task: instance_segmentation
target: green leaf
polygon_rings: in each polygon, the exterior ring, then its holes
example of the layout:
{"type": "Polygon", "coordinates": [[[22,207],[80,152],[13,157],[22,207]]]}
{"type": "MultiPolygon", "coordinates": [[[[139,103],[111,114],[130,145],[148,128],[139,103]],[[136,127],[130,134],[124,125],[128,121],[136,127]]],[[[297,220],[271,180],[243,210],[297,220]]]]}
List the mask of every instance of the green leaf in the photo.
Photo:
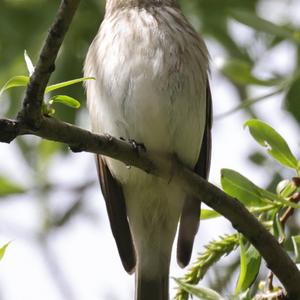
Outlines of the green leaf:
{"type": "Polygon", "coordinates": [[[78,109],[79,107],[80,109],[80,102],[77,100],[69,96],[65,95],[55,95],[57,96],[53,96],[48,102],[50,104],[56,103],[60,103],[70,107],[78,109]]]}
{"type": "Polygon", "coordinates": [[[233,170],[227,169],[221,169],[221,184],[224,191],[231,196],[238,199],[239,201],[243,203],[247,206],[262,206],[266,204],[266,198],[262,196],[262,189],[261,189],[245,177],[237,172],[233,170]]]}
{"type": "Polygon", "coordinates": [[[285,98],[285,102],[286,108],[293,116],[300,125],[300,79],[297,79],[296,81],[292,83],[285,98]]]}
{"type": "Polygon", "coordinates": [[[284,206],[291,207],[295,209],[300,209],[300,205],[296,203],[286,200],[280,197],[276,197],[278,198],[274,201],[277,201],[283,205],[284,206]]]}
{"type": "Polygon", "coordinates": [[[283,165],[290,168],[297,170],[297,160],[291,151],[288,145],[281,135],[275,131],[272,127],[260,120],[252,119],[247,121],[244,125],[248,127],[251,134],[258,143],[268,149],[267,152],[274,158],[283,165]]]}
{"type": "Polygon", "coordinates": [[[52,116],[55,114],[55,110],[52,106],[51,108],[51,105],[44,102],[42,104],[42,114],[45,116],[52,116]]]}
{"type": "Polygon", "coordinates": [[[76,79],[68,81],[63,82],[56,84],[48,86],[45,90],[45,94],[46,94],[52,91],[65,87],[79,83],[83,82],[87,80],[93,80],[96,78],[90,77],[84,77],[82,78],[76,79]]]}
{"type": "Polygon", "coordinates": [[[30,80],[28,76],[16,76],[7,81],[0,91],[0,96],[1,96],[3,92],[9,89],[17,87],[27,87],[28,83],[29,85],[29,80],[30,80]]]}
{"type": "Polygon", "coordinates": [[[300,263],[300,235],[296,235],[298,236],[292,236],[292,240],[294,248],[295,256],[295,261],[297,264],[300,263]]]}
{"type": "Polygon", "coordinates": [[[241,23],[242,23],[259,31],[265,32],[285,39],[290,39],[295,41],[299,43],[298,38],[296,38],[295,32],[282,26],[280,26],[272,22],[271,22],[259,17],[255,14],[249,11],[243,10],[231,10],[230,15],[236,20],[241,23]]]}
{"type": "Polygon", "coordinates": [[[7,243],[3,246],[0,248],[0,260],[2,260],[5,254],[7,248],[10,243],[9,241],[8,243],[7,243]]]}
{"type": "Polygon", "coordinates": [[[280,218],[279,213],[276,213],[273,220],[273,226],[274,236],[278,239],[279,243],[282,243],[286,238],[286,234],[285,236],[284,230],[280,221],[280,218]]]}
{"type": "Polygon", "coordinates": [[[22,187],[13,182],[10,181],[6,178],[2,176],[0,176],[0,197],[4,197],[16,194],[20,194],[25,192],[25,189],[22,187]]]}
{"type": "Polygon", "coordinates": [[[27,67],[28,73],[29,71],[29,76],[31,77],[33,73],[35,68],[34,67],[32,62],[28,54],[27,53],[26,49],[24,52],[24,59],[27,67]]]}
{"type": "Polygon", "coordinates": [[[184,282],[174,278],[174,279],[180,287],[186,291],[190,294],[202,300],[226,300],[220,296],[218,293],[211,289],[203,287],[196,287],[193,285],[185,283],[184,282]]]}
{"type": "Polygon", "coordinates": [[[280,81],[276,79],[263,80],[256,77],[252,74],[252,65],[249,63],[245,61],[236,59],[230,59],[232,60],[227,60],[221,63],[219,67],[220,71],[231,80],[239,84],[251,84],[265,86],[272,86],[278,84],[280,81]]]}
{"type": "Polygon", "coordinates": [[[265,206],[266,203],[270,205],[270,201],[278,203],[274,205],[282,204],[284,206],[292,207],[298,209],[300,208],[300,205],[293,202],[287,200],[275,194],[261,188],[257,186],[248,179],[234,170],[226,169],[221,169],[221,184],[224,191],[232,197],[236,198],[251,210],[251,207],[260,207],[265,206]]]}
{"type": "Polygon", "coordinates": [[[250,289],[247,289],[247,290],[237,295],[233,295],[229,296],[229,300],[253,300],[253,299],[250,295],[250,289]]]}
{"type": "Polygon", "coordinates": [[[201,215],[200,219],[203,220],[205,220],[213,218],[220,217],[221,215],[217,212],[213,210],[205,209],[201,209],[201,215]]]}
{"type": "Polygon", "coordinates": [[[275,201],[280,203],[284,206],[292,207],[296,209],[299,209],[300,207],[300,205],[285,199],[275,194],[263,189],[260,189],[261,195],[262,198],[267,199],[271,201],[275,201]]]}
{"type": "Polygon", "coordinates": [[[261,263],[261,257],[258,251],[257,251],[251,243],[247,248],[244,242],[243,238],[241,238],[240,241],[240,272],[239,277],[235,291],[236,295],[248,289],[254,281],[258,275],[261,263]]]}

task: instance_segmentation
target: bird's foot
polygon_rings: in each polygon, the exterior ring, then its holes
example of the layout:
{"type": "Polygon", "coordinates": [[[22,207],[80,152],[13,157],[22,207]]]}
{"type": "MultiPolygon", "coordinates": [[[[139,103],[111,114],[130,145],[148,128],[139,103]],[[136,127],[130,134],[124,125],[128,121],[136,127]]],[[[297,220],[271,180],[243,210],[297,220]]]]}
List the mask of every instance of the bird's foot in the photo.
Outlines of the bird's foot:
{"type": "MultiPolygon", "coordinates": [[[[133,139],[129,139],[127,140],[130,145],[131,145],[132,149],[138,153],[138,155],[141,151],[146,152],[147,150],[144,144],[138,142],[133,139]]],[[[126,141],[126,139],[122,137],[119,138],[123,141],[126,141]]]]}
{"type": "Polygon", "coordinates": [[[128,141],[131,145],[134,150],[139,153],[142,152],[140,151],[146,152],[147,150],[144,144],[143,143],[139,143],[137,142],[133,139],[129,139],[128,141]]]}
{"type": "MultiPolygon", "coordinates": [[[[143,143],[139,143],[134,140],[135,139],[130,139],[126,140],[125,138],[121,137],[120,136],[120,140],[124,141],[128,141],[128,142],[131,146],[135,153],[136,151],[137,155],[139,155],[141,151],[146,152],[147,150],[144,144],[143,143]]],[[[130,165],[126,165],[126,166],[129,170],[131,167],[130,165]]]]}

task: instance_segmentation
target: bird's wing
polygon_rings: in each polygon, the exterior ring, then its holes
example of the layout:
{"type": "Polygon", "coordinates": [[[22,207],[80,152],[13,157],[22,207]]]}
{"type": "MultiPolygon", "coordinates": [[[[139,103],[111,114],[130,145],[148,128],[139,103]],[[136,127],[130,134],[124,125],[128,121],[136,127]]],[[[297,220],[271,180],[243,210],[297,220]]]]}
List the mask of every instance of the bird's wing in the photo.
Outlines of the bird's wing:
{"type": "Polygon", "coordinates": [[[135,251],[131,234],[127,217],[126,206],[124,197],[121,185],[118,182],[112,175],[110,171],[103,158],[97,154],[96,159],[98,175],[103,195],[105,201],[109,219],[112,232],[116,242],[118,250],[123,266],[128,273],[133,273],[136,263],[135,251]]]}
{"type": "MultiPolygon", "coordinates": [[[[195,236],[198,230],[200,220],[200,216],[201,202],[194,199],[189,196],[185,200],[181,216],[179,230],[177,249],[177,260],[180,266],[184,267],[188,264],[190,260],[195,236]]],[[[210,166],[211,156],[211,138],[212,116],[212,102],[210,88],[209,83],[207,83],[206,102],[206,122],[204,134],[200,152],[198,160],[195,166],[194,171],[202,177],[206,179],[208,178],[210,166]]]]}

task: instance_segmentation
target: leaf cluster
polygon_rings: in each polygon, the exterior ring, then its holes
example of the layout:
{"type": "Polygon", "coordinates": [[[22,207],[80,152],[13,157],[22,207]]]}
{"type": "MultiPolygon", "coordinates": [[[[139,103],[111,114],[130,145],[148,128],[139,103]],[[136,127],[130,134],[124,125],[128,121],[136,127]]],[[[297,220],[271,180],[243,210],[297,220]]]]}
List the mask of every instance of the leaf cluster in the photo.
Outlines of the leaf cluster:
{"type": "MultiPolygon", "coordinates": [[[[55,113],[55,109],[51,106],[55,103],[60,103],[72,108],[76,109],[80,108],[80,102],[76,99],[70,96],[66,95],[54,95],[49,98],[44,100],[42,108],[44,116],[53,116],[55,113]]],[[[20,87],[27,87],[29,83],[30,79],[34,71],[34,67],[32,62],[25,49],[24,56],[29,76],[19,75],[20,76],[15,76],[8,80],[5,84],[0,91],[0,96],[6,91],[13,88],[20,87]]],[[[95,78],[79,78],[75,79],[50,85],[46,87],[45,92],[45,96],[51,92],[69,86],[79,83],[81,83],[87,80],[91,80],[95,78]]]]}
{"type": "MultiPolygon", "coordinates": [[[[299,235],[288,237],[285,232],[285,223],[290,216],[294,209],[299,209],[300,205],[296,203],[300,200],[300,177],[299,169],[300,161],[294,156],[287,143],[281,135],[269,125],[257,119],[252,119],[245,123],[254,139],[262,146],[267,148],[267,153],[280,164],[288,168],[292,168],[295,173],[295,177],[291,179],[287,179],[278,183],[276,193],[259,187],[242,175],[235,171],[227,169],[223,169],[221,173],[221,183],[224,191],[244,204],[270,231],[288,252],[288,242],[291,241],[294,248],[294,259],[295,263],[299,263],[300,243],[299,235]]],[[[183,278],[176,280],[179,288],[175,299],[180,300],[188,300],[188,295],[192,295],[202,299],[224,299],[214,291],[202,287],[200,288],[195,286],[201,280],[208,269],[224,255],[227,255],[236,249],[239,244],[240,256],[240,273],[232,299],[252,299],[249,292],[251,287],[255,287],[254,283],[260,270],[261,264],[261,256],[257,250],[241,236],[235,235],[220,237],[219,241],[213,241],[205,247],[206,249],[197,259],[191,268],[183,278]]],[[[282,292],[281,287],[274,287],[271,283],[266,289],[264,284],[264,294],[272,294],[276,290],[282,292]]],[[[204,219],[218,217],[211,211],[205,211],[205,215],[204,219]]],[[[261,292],[256,290],[256,296],[261,292]]]]}

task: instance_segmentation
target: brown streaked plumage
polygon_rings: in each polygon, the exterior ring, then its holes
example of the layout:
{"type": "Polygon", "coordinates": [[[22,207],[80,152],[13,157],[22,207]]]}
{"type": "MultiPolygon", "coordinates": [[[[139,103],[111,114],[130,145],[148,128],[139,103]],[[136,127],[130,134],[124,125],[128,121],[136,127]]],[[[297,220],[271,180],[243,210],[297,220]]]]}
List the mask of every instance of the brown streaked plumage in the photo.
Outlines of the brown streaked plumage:
{"type": "MultiPolygon", "coordinates": [[[[99,31],[88,52],[85,65],[85,76],[94,76],[96,80],[86,82],[88,105],[91,117],[93,132],[104,133],[144,143],[148,151],[160,153],[175,154],[186,166],[207,179],[210,162],[211,134],[211,98],[208,80],[208,54],[204,42],[185,18],[174,0],[107,0],[105,17],[99,31]]],[[[200,204],[171,182],[167,182],[134,168],[128,168],[122,163],[106,157],[97,156],[97,161],[99,177],[106,204],[111,227],[124,268],[129,272],[136,271],[136,300],[168,300],[168,281],[171,250],[179,219],[180,223],[177,247],[177,260],[181,266],[187,265],[190,259],[195,235],[199,227],[200,204]]]]}

